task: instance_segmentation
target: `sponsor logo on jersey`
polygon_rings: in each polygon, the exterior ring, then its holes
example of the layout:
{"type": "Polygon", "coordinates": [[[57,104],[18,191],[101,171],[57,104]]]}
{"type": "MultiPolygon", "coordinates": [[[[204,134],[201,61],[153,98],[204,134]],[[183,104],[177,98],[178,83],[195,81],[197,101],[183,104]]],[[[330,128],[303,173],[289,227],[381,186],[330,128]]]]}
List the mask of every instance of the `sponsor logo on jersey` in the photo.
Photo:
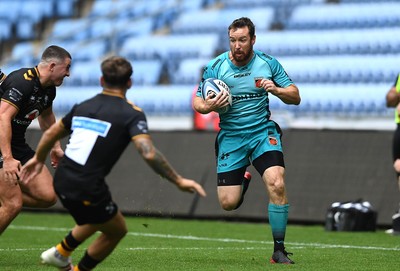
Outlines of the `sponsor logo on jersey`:
{"type": "Polygon", "coordinates": [[[31,111],[24,116],[26,119],[33,120],[39,116],[40,114],[39,110],[37,109],[35,109],[31,111]]]}
{"type": "Polygon", "coordinates": [[[232,101],[246,100],[251,99],[259,98],[265,96],[265,93],[253,93],[255,94],[250,94],[242,95],[232,96],[232,101]]]}
{"type": "Polygon", "coordinates": [[[78,117],[73,117],[72,124],[72,130],[77,129],[82,129],[94,132],[100,136],[105,137],[107,134],[111,126],[111,123],[104,121],[99,120],[85,117],[80,117],[76,116],[78,117]]]}
{"type": "Polygon", "coordinates": [[[138,129],[144,133],[148,133],[148,129],[147,122],[143,120],[142,120],[140,121],[139,121],[137,125],[138,129]]]}
{"type": "Polygon", "coordinates": [[[27,120],[13,119],[12,121],[17,124],[20,125],[26,126],[30,125],[31,121],[32,122],[31,120],[27,120]]]}
{"type": "Polygon", "coordinates": [[[239,78],[249,76],[251,75],[251,72],[245,72],[247,73],[236,74],[235,73],[234,78],[239,78]]]}
{"type": "Polygon", "coordinates": [[[9,99],[14,102],[19,102],[22,98],[23,94],[17,89],[15,88],[13,88],[9,90],[9,99]]]}

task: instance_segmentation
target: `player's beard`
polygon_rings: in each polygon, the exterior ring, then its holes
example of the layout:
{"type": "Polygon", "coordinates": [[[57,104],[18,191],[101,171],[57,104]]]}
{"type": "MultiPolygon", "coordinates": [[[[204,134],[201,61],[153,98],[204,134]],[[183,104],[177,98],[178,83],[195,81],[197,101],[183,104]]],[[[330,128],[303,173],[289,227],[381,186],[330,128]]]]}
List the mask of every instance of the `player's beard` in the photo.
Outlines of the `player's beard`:
{"type": "Polygon", "coordinates": [[[234,52],[232,55],[233,59],[238,63],[245,63],[247,64],[251,58],[253,54],[253,51],[251,47],[250,49],[247,53],[243,51],[240,51],[240,54],[237,54],[237,52],[234,52]]]}

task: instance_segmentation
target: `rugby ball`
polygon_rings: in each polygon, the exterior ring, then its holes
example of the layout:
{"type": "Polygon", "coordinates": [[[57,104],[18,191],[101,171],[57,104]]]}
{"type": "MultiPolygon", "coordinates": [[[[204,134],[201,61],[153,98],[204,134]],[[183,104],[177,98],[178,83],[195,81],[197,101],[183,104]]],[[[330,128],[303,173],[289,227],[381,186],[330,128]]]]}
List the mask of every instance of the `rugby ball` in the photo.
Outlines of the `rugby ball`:
{"type": "Polygon", "coordinates": [[[232,104],[232,97],[230,93],[230,89],[226,83],[219,79],[213,78],[209,78],[205,80],[204,79],[201,90],[202,98],[204,99],[209,96],[213,97],[217,95],[218,93],[226,91],[229,95],[228,99],[229,105],[217,111],[220,113],[225,113],[229,109],[232,104]]]}

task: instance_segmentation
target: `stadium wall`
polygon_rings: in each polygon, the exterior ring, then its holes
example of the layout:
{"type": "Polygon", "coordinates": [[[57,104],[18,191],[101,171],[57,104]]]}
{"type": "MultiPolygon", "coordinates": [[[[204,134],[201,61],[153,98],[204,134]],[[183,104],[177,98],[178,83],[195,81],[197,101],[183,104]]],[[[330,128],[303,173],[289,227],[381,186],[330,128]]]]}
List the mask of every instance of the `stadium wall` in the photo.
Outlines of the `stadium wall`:
{"type": "MultiPolygon", "coordinates": [[[[311,130],[286,129],[283,137],[286,165],[286,177],[287,189],[291,206],[289,217],[291,223],[324,223],[327,209],[333,202],[361,199],[369,201],[378,212],[378,226],[386,226],[391,224],[391,215],[397,210],[400,196],[392,166],[391,149],[392,131],[311,130]]],[[[244,203],[239,210],[228,212],[222,210],[217,200],[214,149],[215,132],[175,131],[159,131],[152,133],[153,140],[158,148],[164,153],[171,163],[183,176],[197,180],[203,184],[208,194],[207,198],[199,198],[195,195],[181,192],[172,185],[155,174],[143,161],[132,144],[125,152],[107,179],[115,199],[124,213],[134,215],[162,216],[200,219],[204,218],[242,220],[267,221],[267,209],[268,199],[260,177],[252,167],[253,178],[244,203]]],[[[29,129],[27,135],[27,140],[32,146],[36,146],[41,134],[39,130],[29,129]]],[[[62,210],[62,206],[58,204],[50,210],[58,211],[62,210]]]]}

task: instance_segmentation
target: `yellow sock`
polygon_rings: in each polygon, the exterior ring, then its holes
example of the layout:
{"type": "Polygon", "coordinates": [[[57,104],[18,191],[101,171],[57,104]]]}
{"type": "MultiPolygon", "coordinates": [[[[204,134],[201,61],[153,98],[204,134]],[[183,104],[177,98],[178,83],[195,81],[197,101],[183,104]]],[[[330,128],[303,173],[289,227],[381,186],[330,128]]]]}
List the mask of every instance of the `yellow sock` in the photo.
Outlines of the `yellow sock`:
{"type": "Polygon", "coordinates": [[[57,251],[63,256],[65,257],[69,257],[71,255],[72,251],[66,250],[64,248],[61,244],[60,242],[56,247],[57,251]]]}

